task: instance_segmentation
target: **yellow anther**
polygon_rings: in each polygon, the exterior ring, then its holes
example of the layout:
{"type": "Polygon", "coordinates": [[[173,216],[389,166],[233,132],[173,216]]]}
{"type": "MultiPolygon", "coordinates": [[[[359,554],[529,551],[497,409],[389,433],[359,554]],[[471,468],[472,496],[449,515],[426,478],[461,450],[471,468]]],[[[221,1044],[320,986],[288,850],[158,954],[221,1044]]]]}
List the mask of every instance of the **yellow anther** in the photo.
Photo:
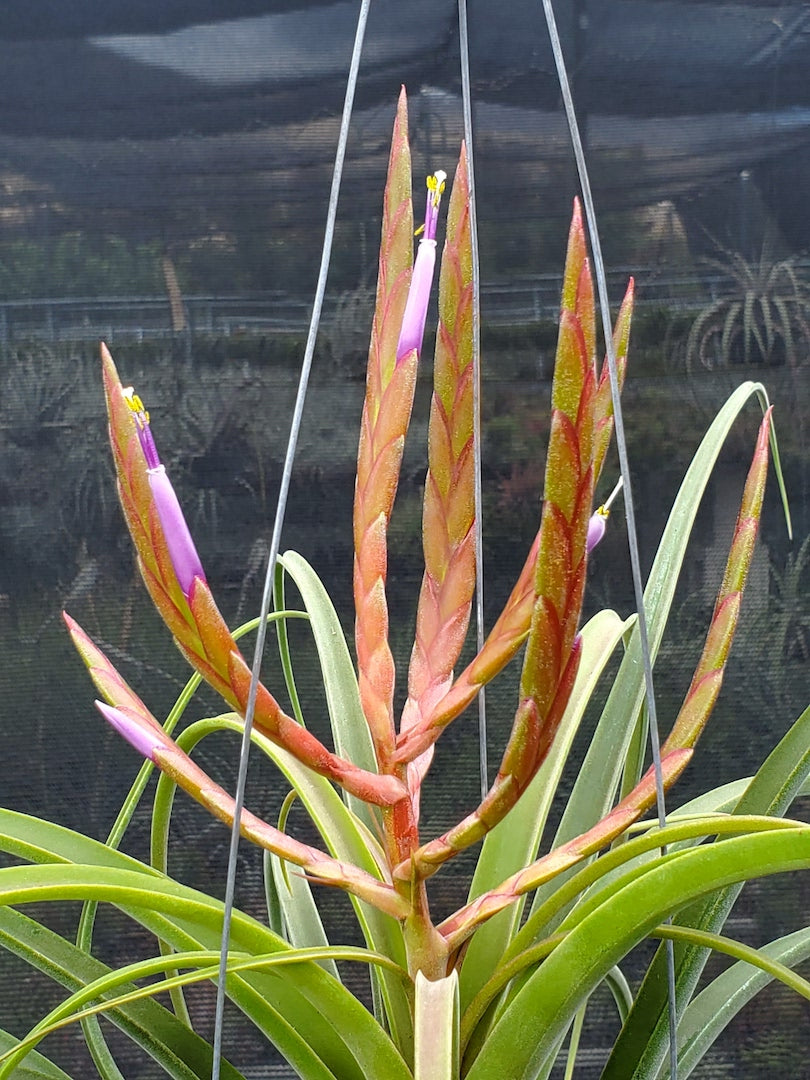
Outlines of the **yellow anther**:
{"type": "Polygon", "coordinates": [[[435,173],[427,177],[426,184],[429,191],[433,193],[432,203],[434,208],[438,208],[441,196],[445,190],[446,182],[446,173],[440,170],[435,173]]]}
{"type": "Polygon", "coordinates": [[[134,391],[134,387],[127,387],[122,389],[123,396],[126,403],[134,415],[140,427],[149,423],[149,414],[146,410],[141,399],[134,391]]]}

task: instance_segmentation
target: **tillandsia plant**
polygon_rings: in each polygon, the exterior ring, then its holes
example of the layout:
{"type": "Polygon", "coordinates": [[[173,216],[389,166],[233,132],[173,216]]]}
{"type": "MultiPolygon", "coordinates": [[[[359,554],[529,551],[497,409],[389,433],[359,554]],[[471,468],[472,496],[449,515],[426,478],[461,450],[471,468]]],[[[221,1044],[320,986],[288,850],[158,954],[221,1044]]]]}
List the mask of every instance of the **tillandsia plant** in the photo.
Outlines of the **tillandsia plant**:
{"type": "MultiPolygon", "coordinates": [[[[635,995],[621,969],[630,951],[646,937],[675,939],[679,1074],[685,1077],[742,1004],[774,977],[810,997],[810,986],[790,969],[810,953],[810,929],[754,950],[720,934],[741,883],[751,877],[810,867],[810,827],[783,817],[810,775],[810,710],[791,728],[756,775],[713,790],[673,812],[663,827],[646,815],[656,801],[656,776],[644,768],[645,720],[640,638],[636,620],[605,609],[581,625],[589,552],[604,534],[608,505],[592,509],[614,424],[608,364],[597,365],[593,288],[580,209],[576,205],[568,239],[540,527],[513,590],[480,649],[459,672],[475,585],[472,263],[467,165],[463,148],[452,185],[439,279],[438,318],[423,513],[424,568],[402,714],[395,714],[396,675],[386,595],[387,543],[431,293],[445,175],[428,178],[424,229],[414,261],[410,156],[404,95],[397,111],[383,207],[382,239],[354,499],[355,666],[327,591],[302,556],[287,551],[278,566],[276,625],[291,712],[262,684],[256,697],[253,744],[280,769],[292,793],[275,825],[243,811],[241,834],[265,850],[269,925],[236,910],[232,923],[226,993],[301,1076],[315,1080],[506,1080],[547,1076],[561,1055],[572,1072],[589,999],[603,982],[613,991],[623,1026],[603,1075],[612,1078],[666,1077],[666,996],[659,952],[635,995]],[[494,779],[480,803],[441,836],[425,836],[420,826],[420,798],[437,740],[505,667],[523,657],[513,723],[494,779]],[[320,663],[332,732],[329,747],[306,727],[296,692],[285,622],[308,618],[320,663]],[[609,658],[625,651],[555,834],[548,835],[548,818],[577,729],[609,658]],[[467,903],[440,921],[432,915],[430,878],[473,844],[481,846],[467,903]],[[350,896],[366,947],[330,945],[318,909],[319,885],[341,889],[350,896]],[[303,804],[321,840],[306,844],[286,832],[291,798],[303,804]],[[368,1007],[342,983],[342,964],[366,963],[371,983],[368,1007]],[[693,996],[708,951],[731,954],[738,962],[693,996]],[[294,582],[304,606],[292,612],[283,605],[285,578],[294,582]]],[[[210,1076],[213,1049],[191,1026],[182,987],[216,977],[223,905],[167,876],[167,848],[172,801],[178,785],[225,823],[233,824],[234,800],[192,760],[193,748],[213,731],[241,732],[251,676],[237,639],[220,613],[153,437],[148,413],[135,391],[124,387],[105,348],[103,373],[120,498],[146,587],[177,645],[196,672],[163,725],[83,630],[67,615],[68,630],[96,685],[101,715],[148,760],[106,844],[8,810],[0,813],[0,844],[27,864],[0,869],[0,924],[4,944],[63,983],[70,995],[24,1038],[3,1037],[0,1079],[27,1061],[37,1075],[65,1077],[33,1049],[52,1030],[79,1019],[101,1077],[121,1076],[97,1022],[101,1012],[155,1058],[168,1076],[186,1079],[210,1076]],[[156,955],[113,971],[91,955],[96,903],[114,904],[157,938],[156,955]],[[119,853],[119,843],[153,765],[162,772],[154,796],[151,866],[119,853]],[[85,905],[76,946],[14,909],[41,899],[82,899],[85,905]],[[226,701],[227,711],[172,733],[202,679],[226,701]],[[170,990],[171,1009],[153,999],[170,990]]],[[[763,387],[747,382],[732,395],[710,427],[682,483],[647,583],[645,605],[652,656],[658,652],[699,502],[727,433],[746,402],[756,395],[765,407],[722,584],[698,666],[660,752],[662,784],[669,789],[688,765],[720,690],[756,538],[769,457],[770,412],[763,387]]],[[[633,299],[631,281],[613,332],[620,384],[624,381],[633,299]]],[[[222,1076],[236,1080],[239,1068],[224,1061],[222,1076]]]]}

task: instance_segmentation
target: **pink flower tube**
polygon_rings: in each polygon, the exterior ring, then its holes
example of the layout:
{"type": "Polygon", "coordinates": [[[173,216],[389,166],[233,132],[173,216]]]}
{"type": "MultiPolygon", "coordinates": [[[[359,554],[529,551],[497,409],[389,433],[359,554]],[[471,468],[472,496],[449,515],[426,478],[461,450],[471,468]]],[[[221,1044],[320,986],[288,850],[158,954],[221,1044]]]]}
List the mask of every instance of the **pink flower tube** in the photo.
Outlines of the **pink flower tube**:
{"type": "Polygon", "coordinates": [[[116,731],[146,759],[155,761],[155,751],[165,743],[165,737],[160,729],[154,727],[144,719],[138,716],[130,710],[110,705],[96,699],[95,705],[112,728],[116,731]]]}
{"type": "Polygon", "coordinates": [[[623,486],[623,479],[620,478],[609,497],[604,504],[598,507],[589,520],[586,542],[586,550],[589,555],[605,535],[607,519],[610,515],[610,507],[623,486]]]}
{"type": "Polygon", "coordinates": [[[425,233],[419,243],[396,352],[397,363],[415,349],[418,355],[421,351],[436,258],[436,233],[441,196],[445,187],[446,173],[439,171],[427,178],[428,190],[424,225],[419,231],[425,233]]]}
{"type": "Polygon", "coordinates": [[[186,597],[190,594],[195,578],[206,581],[204,571],[177,497],[173,487],[160,460],[149,423],[149,415],[140,399],[130,386],[122,391],[134,418],[138,437],[146,461],[148,480],[171,560],[180,587],[186,597]]]}

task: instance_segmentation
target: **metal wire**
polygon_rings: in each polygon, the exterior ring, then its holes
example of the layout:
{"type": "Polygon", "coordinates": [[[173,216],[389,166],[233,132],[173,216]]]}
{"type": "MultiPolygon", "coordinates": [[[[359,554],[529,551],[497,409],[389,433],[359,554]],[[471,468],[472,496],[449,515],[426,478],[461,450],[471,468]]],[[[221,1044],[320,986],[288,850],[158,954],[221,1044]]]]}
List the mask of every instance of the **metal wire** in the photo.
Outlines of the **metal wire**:
{"type": "MultiPolygon", "coordinates": [[[[635,600],[638,613],[638,627],[644,675],[649,731],[655,777],[659,827],[666,824],[666,810],[651,657],[645,612],[634,504],[628,459],[609,307],[605,269],[585,155],[553,8],[552,0],[541,0],[547,25],[579,177],[592,251],[608,364],[621,475],[624,483],[624,503],[635,600]]],[[[671,1080],[677,1080],[677,1021],[675,989],[674,946],[669,939],[666,944],[669,1018],[670,1068],[671,1080]]]]}
{"type": "MultiPolygon", "coordinates": [[[[476,582],[476,642],[479,653],[483,647],[485,635],[484,618],[483,515],[482,474],[480,310],[480,266],[478,238],[476,191],[474,173],[472,105],[469,60],[469,45],[466,0],[459,0],[458,7],[464,137],[467,155],[467,176],[469,195],[469,211],[472,257],[472,274],[473,300],[472,304],[474,487],[476,582]]],[[[489,790],[488,772],[486,700],[485,687],[481,686],[478,696],[480,785],[482,800],[489,790]]]]}
{"type": "Polygon", "coordinates": [[[214,1030],[212,1080],[219,1080],[220,1074],[227,962],[234,897],[240,820],[244,802],[251,734],[272,594],[274,577],[292,472],[329,269],[343,168],[370,0],[361,0],[333,172],[319,274],[284,463],[263,591],[240,754],[228,863],[221,943],[214,1030]]]}

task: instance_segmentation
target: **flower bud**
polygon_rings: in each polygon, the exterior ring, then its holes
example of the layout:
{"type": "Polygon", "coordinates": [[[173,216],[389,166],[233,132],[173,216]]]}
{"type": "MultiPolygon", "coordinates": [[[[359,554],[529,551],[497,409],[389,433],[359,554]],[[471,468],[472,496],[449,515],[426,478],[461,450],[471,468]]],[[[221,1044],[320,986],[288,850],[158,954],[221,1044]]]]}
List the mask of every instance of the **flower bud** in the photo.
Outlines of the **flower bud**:
{"type": "Polygon", "coordinates": [[[145,720],[137,716],[129,710],[113,706],[96,699],[95,705],[111,726],[145,758],[154,761],[155,757],[155,752],[163,743],[158,730],[145,720]]]}

